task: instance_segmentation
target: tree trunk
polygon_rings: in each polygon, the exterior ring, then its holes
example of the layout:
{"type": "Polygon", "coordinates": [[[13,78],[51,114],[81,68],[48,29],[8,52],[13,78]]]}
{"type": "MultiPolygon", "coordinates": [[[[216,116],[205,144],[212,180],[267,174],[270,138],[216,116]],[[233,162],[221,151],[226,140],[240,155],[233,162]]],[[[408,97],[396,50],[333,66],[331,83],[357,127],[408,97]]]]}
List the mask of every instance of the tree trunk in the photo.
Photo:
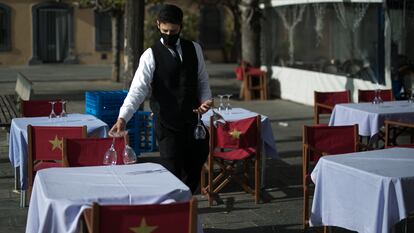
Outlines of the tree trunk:
{"type": "Polygon", "coordinates": [[[112,52],[113,56],[112,65],[112,73],[111,80],[115,82],[120,82],[120,46],[119,46],[121,22],[122,18],[122,14],[120,12],[116,11],[112,11],[111,15],[112,29],[112,52]]]}
{"type": "Polygon", "coordinates": [[[258,7],[258,0],[241,0],[239,7],[241,14],[241,36],[242,60],[250,63],[251,65],[256,67],[260,65],[260,15],[258,7]]]}
{"type": "Polygon", "coordinates": [[[144,29],[145,1],[138,0],[125,0],[125,8],[124,19],[125,25],[124,29],[125,35],[124,51],[125,75],[125,88],[129,88],[133,78],[136,70],[138,66],[140,56],[143,52],[144,36],[144,29]]]}

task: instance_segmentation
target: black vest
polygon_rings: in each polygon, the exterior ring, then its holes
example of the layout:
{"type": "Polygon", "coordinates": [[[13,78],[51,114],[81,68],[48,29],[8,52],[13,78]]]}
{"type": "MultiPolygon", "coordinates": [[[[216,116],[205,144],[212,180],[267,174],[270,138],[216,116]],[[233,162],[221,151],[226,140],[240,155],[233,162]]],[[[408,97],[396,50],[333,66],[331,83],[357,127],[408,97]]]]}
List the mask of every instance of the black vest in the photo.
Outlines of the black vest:
{"type": "Polygon", "coordinates": [[[151,47],[155,61],[155,68],[151,85],[152,89],[152,94],[150,100],[150,105],[151,109],[157,118],[164,126],[173,130],[181,130],[185,124],[195,125],[197,121],[197,115],[192,110],[197,108],[200,104],[198,98],[198,63],[196,51],[192,42],[180,38],[180,42],[182,51],[182,64],[177,63],[170,51],[159,41],[151,47]]]}

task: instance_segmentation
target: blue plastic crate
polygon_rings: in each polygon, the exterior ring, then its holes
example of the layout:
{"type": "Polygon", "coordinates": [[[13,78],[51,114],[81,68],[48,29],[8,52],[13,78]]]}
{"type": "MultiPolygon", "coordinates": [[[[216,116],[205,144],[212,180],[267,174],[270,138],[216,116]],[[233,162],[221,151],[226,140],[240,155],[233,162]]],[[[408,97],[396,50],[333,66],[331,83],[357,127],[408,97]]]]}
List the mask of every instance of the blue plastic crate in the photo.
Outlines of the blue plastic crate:
{"type": "Polygon", "coordinates": [[[154,119],[152,115],[151,117],[151,112],[145,112],[139,111],[141,112],[138,112],[139,143],[139,148],[141,152],[153,152],[157,150],[155,133],[154,124],[154,119]]]}
{"type": "Polygon", "coordinates": [[[113,115],[118,115],[120,107],[121,107],[126,96],[129,91],[123,90],[116,91],[87,91],[85,94],[85,112],[96,116],[113,115]]]}

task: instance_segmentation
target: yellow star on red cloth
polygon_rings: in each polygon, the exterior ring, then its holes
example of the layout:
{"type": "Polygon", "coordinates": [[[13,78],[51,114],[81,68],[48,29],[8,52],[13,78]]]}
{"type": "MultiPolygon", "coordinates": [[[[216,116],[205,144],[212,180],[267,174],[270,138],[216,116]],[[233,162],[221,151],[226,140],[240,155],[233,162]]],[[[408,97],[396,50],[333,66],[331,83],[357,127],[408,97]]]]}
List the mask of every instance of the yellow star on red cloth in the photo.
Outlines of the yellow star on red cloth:
{"type": "Polygon", "coordinates": [[[147,225],[145,217],[143,217],[139,226],[135,227],[128,228],[133,232],[136,233],[150,233],[154,231],[159,226],[149,226],[147,225]]]}
{"type": "Polygon", "coordinates": [[[239,139],[241,134],[242,134],[242,132],[237,130],[238,129],[232,129],[234,130],[228,133],[235,139],[239,139]]]}
{"type": "Polygon", "coordinates": [[[57,148],[61,150],[62,150],[63,140],[58,138],[58,137],[56,134],[55,137],[53,140],[49,140],[49,143],[53,144],[52,145],[52,149],[50,150],[54,151],[57,148]]]}

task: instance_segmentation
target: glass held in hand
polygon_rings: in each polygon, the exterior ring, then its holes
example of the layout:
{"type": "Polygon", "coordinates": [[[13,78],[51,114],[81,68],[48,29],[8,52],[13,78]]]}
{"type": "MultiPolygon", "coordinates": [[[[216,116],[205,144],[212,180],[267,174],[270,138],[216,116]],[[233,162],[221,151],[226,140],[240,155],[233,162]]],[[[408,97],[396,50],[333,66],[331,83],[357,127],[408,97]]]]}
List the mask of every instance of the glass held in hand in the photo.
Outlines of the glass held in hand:
{"type": "Polygon", "coordinates": [[[111,146],[110,147],[106,152],[104,155],[103,162],[104,165],[116,165],[117,161],[117,153],[115,149],[115,137],[113,137],[111,146]]]}
{"type": "Polygon", "coordinates": [[[60,117],[67,117],[66,106],[67,101],[63,100],[62,100],[58,102],[62,103],[61,104],[61,110],[62,108],[60,115],[60,117]]]}
{"type": "Polygon", "coordinates": [[[125,145],[122,156],[124,164],[131,164],[136,163],[137,159],[137,156],[135,152],[132,147],[129,146],[129,144],[127,134],[129,132],[125,131],[124,136],[125,145]]]}
{"type": "Polygon", "coordinates": [[[49,117],[50,118],[56,118],[57,116],[55,112],[54,108],[56,101],[52,101],[48,102],[51,104],[51,111],[49,117]]]}
{"type": "Polygon", "coordinates": [[[197,115],[198,113],[198,122],[194,130],[194,138],[197,140],[201,140],[206,138],[206,131],[201,121],[201,115],[198,111],[197,115]]]}

